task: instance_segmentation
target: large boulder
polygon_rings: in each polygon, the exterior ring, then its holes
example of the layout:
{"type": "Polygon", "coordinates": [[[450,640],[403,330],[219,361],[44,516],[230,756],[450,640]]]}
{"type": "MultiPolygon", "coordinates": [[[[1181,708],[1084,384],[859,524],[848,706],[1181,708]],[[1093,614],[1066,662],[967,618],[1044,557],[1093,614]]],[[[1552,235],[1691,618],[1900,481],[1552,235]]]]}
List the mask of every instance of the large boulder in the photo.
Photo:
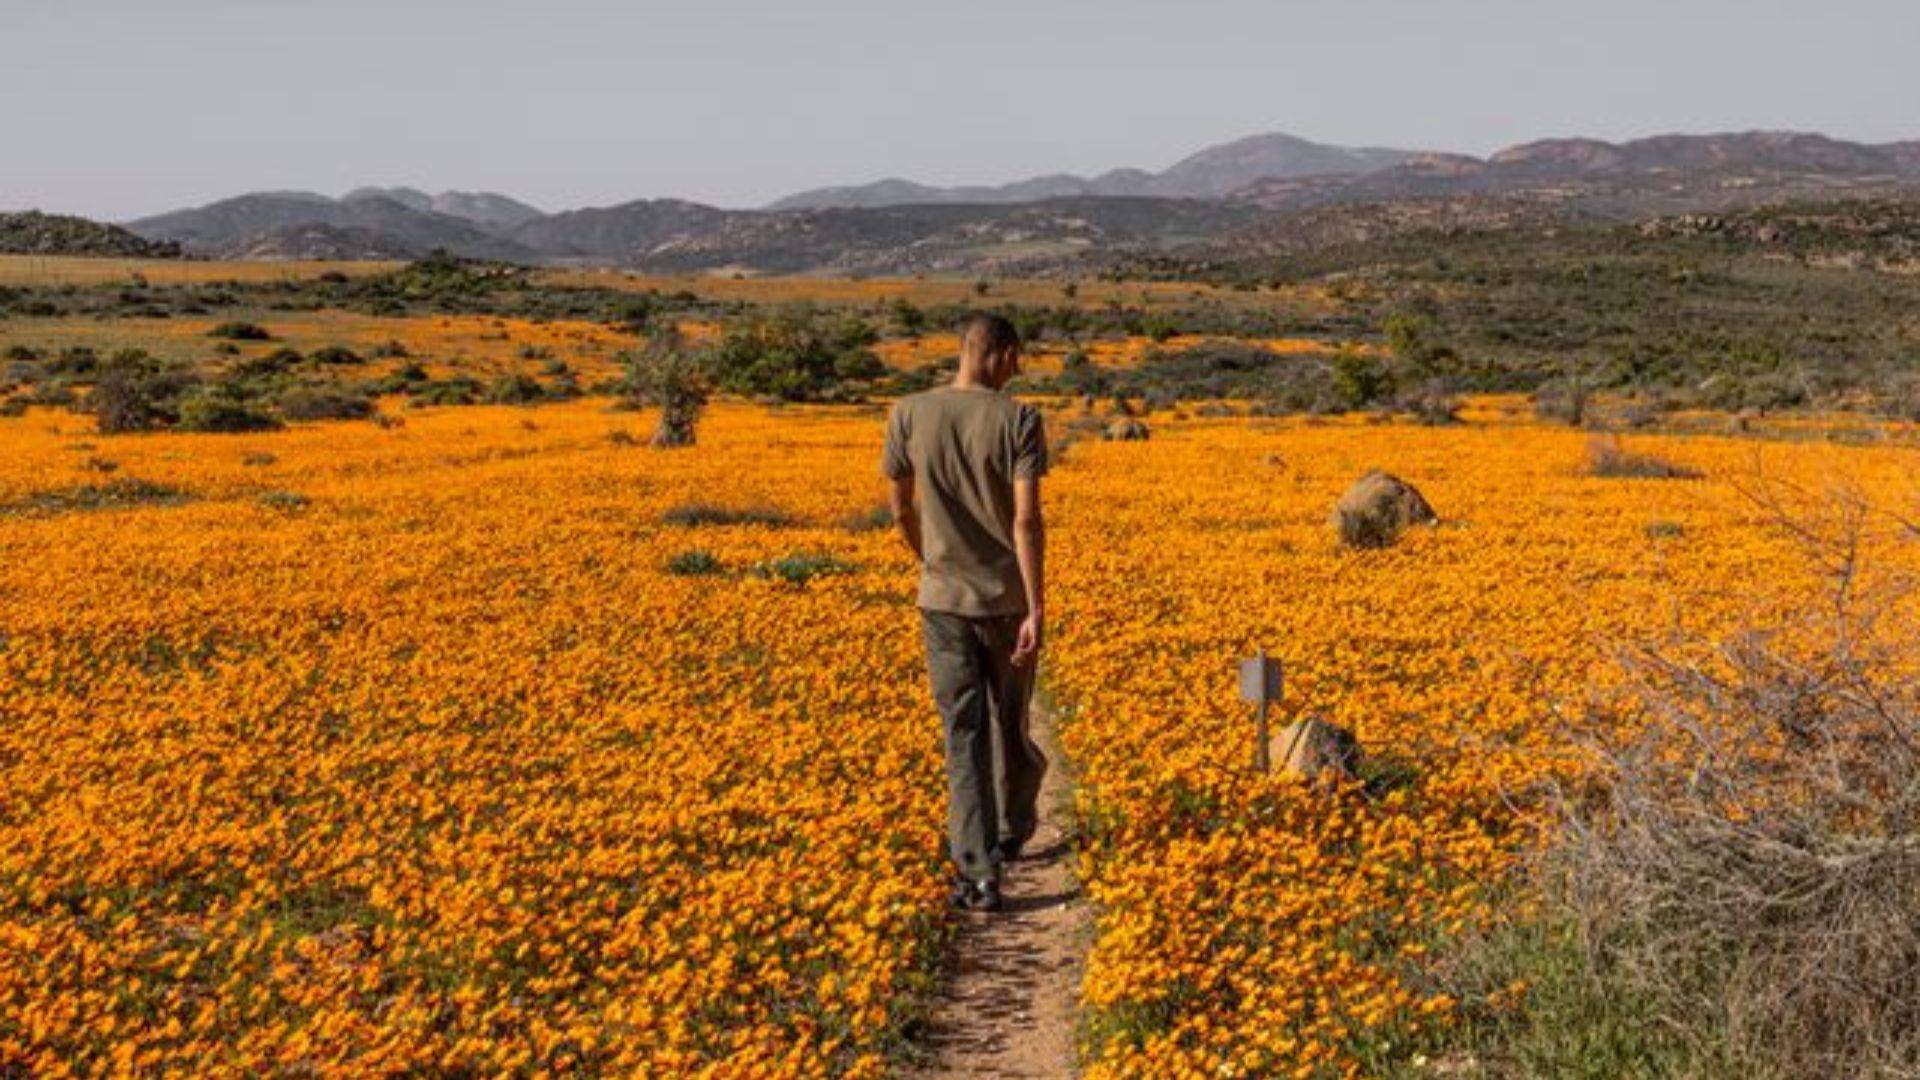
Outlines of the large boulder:
{"type": "Polygon", "coordinates": [[[1360,749],[1356,737],[1348,730],[1316,717],[1309,717],[1286,726],[1268,738],[1268,756],[1274,770],[1311,781],[1323,779],[1352,780],[1359,765],[1360,749]]]}
{"type": "Polygon", "coordinates": [[[1438,520],[1436,512],[1416,488],[1392,475],[1374,469],[1362,477],[1340,499],[1332,516],[1332,524],[1345,545],[1356,548],[1379,548],[1391,545],[1406,528],[1418,524],[1431,524],[1438,520]]]}

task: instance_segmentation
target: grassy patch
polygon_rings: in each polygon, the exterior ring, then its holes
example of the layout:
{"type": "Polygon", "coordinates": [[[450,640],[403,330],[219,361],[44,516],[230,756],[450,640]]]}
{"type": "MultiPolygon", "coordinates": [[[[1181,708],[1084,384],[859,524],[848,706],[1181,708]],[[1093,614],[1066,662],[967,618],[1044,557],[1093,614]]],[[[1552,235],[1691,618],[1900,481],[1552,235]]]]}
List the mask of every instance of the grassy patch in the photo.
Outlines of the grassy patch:
{"type": "Polygon", "coordinates": [[[790,527],[798,524],[797,519],[783,510],[768,506],[731,507],[715,504],[694,502],[680,504],[670,508],[662,515],[662,523],[680,527],[751,525],[779,528],[790,527]]]}
{"type": "Polygon", "coordinates": [[[891,508],[885,504],[877,504],[864,510],[849,513],[840,520],[840,526],[848,532],[860,533],[880,531],[891,527],[895,523],[891,508]]]}
{"type": "Polygon", "coordinates": [[[104,482],[36,492],[22,500],[0,505],[0,512],[17,514],[50,513],[127,508],[148,505],[178,505],[192,500],[194,496],[184,488],[127,477],[104,482]]]}
{"type": "Polygon", "coordinates": [[[1688,1071],[1686,1056],[1654,1013],[1651,1001],[1608,978],[1588,957],[1575,922],[1564,912],[1556,912],[1450,942],[1441,954],[1450,990],[1461,1002],[1457,1023],[1443,1030],[1386,1075],[1405,1078],[1445,1075],[1494,1078],[1554,1077],[1569,1080],[1654,1080],[1702,1073],[1688,1071]]]}
{"type": "Polygon", "coordinates": [[[273,490],[261,494],[257,499],[260,505],[272,509],[286,511],[295,511],[306,508],[312,501],[306,496],[297,492],[285,490],[273,490]]]}
{"type": "Polygon", "coordinates": [[[842,575],[854,572],[858,567],[828,554],[796,553],[755,565],[753,572],[758,577],[782,581],[796,585],[803,585],[818,577],[842,575]]]}

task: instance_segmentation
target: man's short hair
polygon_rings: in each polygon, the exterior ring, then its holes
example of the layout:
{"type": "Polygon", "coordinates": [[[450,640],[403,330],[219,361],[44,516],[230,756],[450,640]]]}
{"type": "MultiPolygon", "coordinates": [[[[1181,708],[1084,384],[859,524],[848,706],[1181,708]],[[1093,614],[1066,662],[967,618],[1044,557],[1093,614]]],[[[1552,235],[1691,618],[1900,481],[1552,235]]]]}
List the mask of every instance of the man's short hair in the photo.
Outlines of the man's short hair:
{"type": "Polygon", "coordinates": [[[982,356],[1000,355],[1021,348],[1021,339],[1014,325],[1004,317],[988,313],[977,313],[969,318],[961,332],[961,353],[982,356]]]}

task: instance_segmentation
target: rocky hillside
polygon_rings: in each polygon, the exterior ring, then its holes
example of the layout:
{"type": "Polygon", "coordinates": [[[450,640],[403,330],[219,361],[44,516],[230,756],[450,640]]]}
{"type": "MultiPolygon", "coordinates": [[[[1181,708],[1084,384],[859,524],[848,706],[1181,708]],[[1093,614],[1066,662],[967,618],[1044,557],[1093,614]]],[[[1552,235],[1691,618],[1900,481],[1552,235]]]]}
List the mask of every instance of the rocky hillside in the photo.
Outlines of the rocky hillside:
{"type": "Polygon", "coordinates": [[[468,219],[416,208],[383,196],[365,193],[339,201],[311,193],[285,192],[246,195],[195,208],[129,222],[128,229],[150,239],[175,243],[195,254],[240,259],[267,246],[285,249],[285,258],[327,257],[326,252],[340,237],[334,233],[322,233],[322,250],[287,249],[284,239],[316,226],[378,236],[383,259],[397,253],[404,257],[444,249],[475,257],[511,261],[534,261],[542,254],[468,219]]]}
{"type": "Polygon", "coordinates": [[[1333,202],[1361,202],[1487,194],[1525,194],[1574,206],[1585,212],[1626,219],[1828,195],[1858,196],[1891,192],[1920,184],[1920,154],[1912,143],[1871,146],[1802,133],[1750,132],[1701,136],[1667,135],[1615,144],[1591,139],[1544,140],[1508,148],[1484,160],[1463,155],[1428,154],[1361,176],[1262,179],[1233,192],[1230,197],[1251,201],[1271,210],[1293,210],[1333,202]]]}
{"type": "Polygon", "coordinates": [[[1069,267],[1091,253],[1118,248],[1162,250],[1251,223],[1258,215],[1255,209],[1211,201],[1108,197],[1052,199],[1015,205],[930,205],[809,211],[728,213],[708,229],[677,236],[646,251],[606,255],[619,261],[674,271],[741,269],[758,272],[889,275],[982,273],[997,274],[1042,274],[1069,267]]]}
{"type": "Polygon", "coordinates": [[[511,228],[545,216],[544,212],[528,204],[504,195],[487,192],[444,191],[434,195],[409,187],[369,188],[356,189],[342,197],[342,202],[368,198],[380,198],[399,203],[417,211],[430,212],[463,219],[487,227],[511,228]]]}
{"type": "Polygon", "coordinates": [[[15,213],[0,213],[0,253],[21,254],[102,256],[149,258],[179,258],[182,253],[179,244],[147,239],[118,226],[95,222],[84,218],[28,211],[15,213]]]}
{"type": "Polygon", "coordinates": [[[1216,198],[1263,178],[1363,174],[1390,167],[1416,156],[1409,151],[1375,148],[1351,148],[1320,144],[1283,133],[1267,133],[1204,149],[1157,173],[1121,168],[1089,178],[1059,173],[994,186],[933,187],[895,178],[864,185],[824,188],[790,195],[771,204],[770,210],[851,208],[940,203],[1014,203],[1066,197],[1113,197],[1216,198]]]}

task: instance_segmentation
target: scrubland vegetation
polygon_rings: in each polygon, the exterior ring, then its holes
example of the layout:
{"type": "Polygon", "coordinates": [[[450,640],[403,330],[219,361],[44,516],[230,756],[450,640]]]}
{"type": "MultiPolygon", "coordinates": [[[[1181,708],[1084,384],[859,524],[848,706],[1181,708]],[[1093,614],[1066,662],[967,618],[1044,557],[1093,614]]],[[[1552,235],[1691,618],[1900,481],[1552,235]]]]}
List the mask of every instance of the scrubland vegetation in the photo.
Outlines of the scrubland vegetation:
{"type": "Polygon", "coordinates": [[[1009,312],[1034,344],[1018,390],[1044,404],[1058,463],[1049,483],[1053,611],[1045,683],[1076,780],[1072,837],[1096,924],[1081,999],[1087,1076],[1908,1076],[1915,1057],[1913,642],[1919,441],[1903,396],[1920,376],[1907,276],[1751,259],[1735,246],[1594,247],[1577,235],[1542,259],[1495,240],[1371,252],[1364,265],[1270,264],[1255,288],[926,282],[722,283],[669,289],[440,259],[367,273],[58,285],[14,278],[0,293],[0,790],[0,1059],[0,1072],[886,1075],[908,1059],[942,951],[939,746],[912,621],[912,568],[875,499],[884,402],[950,371],[955,318],[973,304],[1009,312]],[[1251,727],[1230,673],[1257,646],[1284,660],[1288,717],[1321,716],[1358,736],[1359,776],[1317,785],[1248,770],[1251,727]],[[1417,484],[1441,519],[1372,551],[1341,546],[1327,514],[1348,484],[1377,467],[1417,484]]]}

